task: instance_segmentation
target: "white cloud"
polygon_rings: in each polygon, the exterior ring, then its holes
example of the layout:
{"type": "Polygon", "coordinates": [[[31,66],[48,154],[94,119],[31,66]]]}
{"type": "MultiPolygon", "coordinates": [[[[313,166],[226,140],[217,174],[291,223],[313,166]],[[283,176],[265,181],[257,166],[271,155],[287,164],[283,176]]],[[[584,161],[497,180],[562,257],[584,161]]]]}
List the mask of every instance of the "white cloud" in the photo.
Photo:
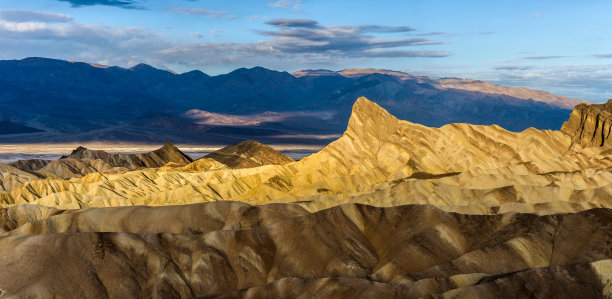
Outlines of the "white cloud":
{"type": "Polygon", "coordinates": [[[197,38],[203,38],[203,35],[201,33],[197,32],[191,32],[190,35],[197,38]]]}
{"type": "Polygon", "coordinates": [[[186,15],[195,16],[200,16],[223,17],[236,17],[232,15],[228,15],[228,12],[222,11],[216,11],[207,9],[199,8],[179,7],[175,7],[171,9],[172,12],[186,15]]]}
{"type": "Polygon", "coordinates": [[[612,65],[608,64],[606,65],[549,65],[527,66],[505,66],[495,68],[496,72],[488,73],[487,72],[471,75],[474,77],[504,85],[515,86],[519,86],[541,90],[546,90],[552,93],[594,101],[601,101],[607,99],[612,92],[612,65]]]}
{"type": "Polygon", "coordinates": [[[225,30],[213,29],[214,30],[210,30],[209,33],[212,37],[215,37],[224,32],[226,32],[225,30]]]}
{"type": "Polygon", "coordinates": [[[128,9],[144,9],[137,3],[140,1],[130,0],[58,0],[61,1],[70,3],[74,7],[78,7],[87,6],[100,5],[111,6],[128,9]]]}
{"type": "Polygon", "coordinates": [[[275,2],[268,3],[268,6],[272,7],[283,8],[283,9],[292,8],[296,9],[301,7],[302,4],[302,0],[278,0],[275,2]]]}
{"type": "Polygon", "coordinates": [[[52,12],[41,11],[20,9],[2,9],[0,12],[0,19],[7,22],[20,23],[32,22],[47,23],[61,23],[73,21],[73,17],[68,15],[52,12]]]}
{"type": "MultiPolygon", "coordinates": [[[[416,46],[438,44],[439,42],[423,38],[380,38],[375,35],[384,35],[412,30],[412,28],[404,26],[359,25],[351,26],[324,26],[313,20],[305,20],[286,19],[268,21],[273,30],[258,33],[264,37],[260,41],[248,43],[222,42],[199,42],[177,41],[163,32],[155,32],[145,28],[98,25],[89,25],[76,22],[61,23],[15,22],[0,20],[0,59],[9,59],[38,56],[70,60],[78,60],[124,66],[129,66],[142,62],[161,68],[169,68],[181,70],[219,68],[227,70],[238,67],[262,65],[271,68],[288,69],[287,61],[291,63],[290,68],[328,67],[356,59],[369,59],[407,57],[439,57],[449,55],[441,51],[417,51],[409,49],[416,46]]],[[[224,31],[214,29],[207,32],[213,37],[224,31]]],[[[200,32],[194,32],[193,39],[204,37],[200,32]]]]}

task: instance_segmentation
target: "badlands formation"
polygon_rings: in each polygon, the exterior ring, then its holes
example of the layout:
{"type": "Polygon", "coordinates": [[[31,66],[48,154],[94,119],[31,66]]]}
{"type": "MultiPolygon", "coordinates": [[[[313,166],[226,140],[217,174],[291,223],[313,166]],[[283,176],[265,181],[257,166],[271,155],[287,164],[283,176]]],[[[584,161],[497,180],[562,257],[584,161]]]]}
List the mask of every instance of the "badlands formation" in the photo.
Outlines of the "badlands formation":
{"type": "Polygon", "coordinates": [[[364,298],[503,298],[612,298],[612,153],[608,139],[612,122],[612,105],[578,105],[560,131],[528,129],[515,134],[500,127],[456,124],[433,128],[399,120],[363,97],[354,104],[348,127],[343,136],[319,152],[296,162],[262,145],[254,143],[237,144],[193,162],[168,143],[154,154],[123,157],[78,148],[71,156],[55,161],[27,161],[0,165],[0,290],[7,297],[117,298],[136,297],[177,298],[278,298],[336,298],[360,296],[364,298]]]}

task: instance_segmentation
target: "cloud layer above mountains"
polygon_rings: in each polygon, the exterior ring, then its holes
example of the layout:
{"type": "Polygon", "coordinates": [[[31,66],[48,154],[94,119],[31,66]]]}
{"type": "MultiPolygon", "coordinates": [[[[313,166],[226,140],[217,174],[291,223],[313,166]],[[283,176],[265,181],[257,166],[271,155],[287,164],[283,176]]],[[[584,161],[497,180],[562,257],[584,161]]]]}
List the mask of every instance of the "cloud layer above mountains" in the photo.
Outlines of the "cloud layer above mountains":
{"type": "Polygon", "coordinates": [[[462,77],[535,88],[596,101],[602,101],[610,91],[610,67],[599,68],[610,59],[608,34],[598,21],[606,18],[612,4],[603,2],[588,6],[566,3],[557,5],[543,4],[536,8],[528,0],[518,0],[512,4],[441,1],[394,1],[362,2],[310,0],[222,1],[182,0],[3,0],[4,9],[0,9],[0,59],[17,59],[34,56],[83,61],[126,67],[140,63],[144,63],[181,72],[198,69],[210,74],[225,73],[237,68],[258,66],[291,72],[303,69],[385,68],[434,77],[462,77]],[[592,78],[592,82],[585,86],[583,78],[592,78]],[[598,68],[594,74],[586,69],[598,68]],[[578,22],[566,22],[570,17],[578,22]]]}
{"type": "MultiPolygon", "coordinates": [[[[205,41],[201,42],[178,41],[166,35],[146,28],[138,27],[112,26],[100,24],[91,25],[78,22],[68,15],[30,10],[5,10],[0,12],[0,50],[7,56],[19,56],[26,52],[28,56],[39,56],[41,46],[47,49],[45,55],[52,57],[62,56],[107,64],[128,65],[143,62],[159,66],[182,65],[188,68],[196,68],[204,66],[231,64],[237,66],[256,64],[266,64],[277,59],[296,59],[304,64],[315,63],[326,64],[329,60],[371,57],[444,57],[451,54],[442,51],[420,50],[412,49],[418,46],[443,44],[441,42],[421,37],[409,38],[386,37],[385,34],[410,32],[416,30],[410,26],[358,25],[323,25],[315,20],[307,19],[273,19],[265,22],[272,30],[255,31],[262,39],[258,41],[246,43],[205,41]]],[[[217,17],[231,17],[226,12],[177,8],[171,8],[176,13],[217,17]]],[[[73,5],[86,5],[96,2],[76,1],[73,5]]],[[[136,5],[121,0],[121,5],[136,5]]]]}

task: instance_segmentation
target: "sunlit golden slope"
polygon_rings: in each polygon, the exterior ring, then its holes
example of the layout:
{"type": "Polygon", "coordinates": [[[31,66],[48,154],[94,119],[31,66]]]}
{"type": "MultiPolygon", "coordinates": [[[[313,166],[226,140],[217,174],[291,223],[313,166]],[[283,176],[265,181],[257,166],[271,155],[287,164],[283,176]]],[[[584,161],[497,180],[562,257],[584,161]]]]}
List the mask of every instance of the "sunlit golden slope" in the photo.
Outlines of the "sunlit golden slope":
{"type": "Polygon", "coordinates": [[[4,204],[32,203],[62,208],[117,206],[140,204],[157,205],[192,203],[220,200],[235,200],[255,204],[274,202],[299,202],[309,210],[317,210],[347,202],[365,203],[377,206],[388,206],[413,203],[430,204],[446,209],[478,213],[491,213],[514,210],[527,211],[572,211],[610,205],[606,197],[612,190],[608,185],[612,180],[607,168],[612,167],[612,160],[605,155],[600,155],[600,147],[584,148],[572,143],[570,136],[558,131],[529,129],[519,133],[509,132],[498,126],[481,126],[465,124],[454,124],[433,128],[399,120],[374,103],[362,97],[356,102],[346,131],[343,136],[319,152],[300,161],[280,166],[272,165],[246,169],[188,168],[181,172],[167,168],[135,170],[112,174],[96,173],[68,180],[59,179],[31,180],[9,192],[0,195],[4,204]]]}

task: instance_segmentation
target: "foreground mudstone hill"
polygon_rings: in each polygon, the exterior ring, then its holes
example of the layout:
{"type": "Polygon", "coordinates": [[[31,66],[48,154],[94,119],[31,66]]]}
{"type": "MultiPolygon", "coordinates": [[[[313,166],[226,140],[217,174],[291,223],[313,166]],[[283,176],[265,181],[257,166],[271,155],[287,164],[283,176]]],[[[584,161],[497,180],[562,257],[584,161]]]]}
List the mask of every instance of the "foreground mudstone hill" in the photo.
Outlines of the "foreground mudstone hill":
{"type": "Polygon", "coordinates": [[[6,231],[0,239],[0,283],[8,295],[19,297],[52,295],[63,298],[180,298],[203,296],[210,298],[269,298],[288,297],[351,298],[355,297],[414,298],[425,296],[456,298],[562,298],[599,298],[611,295],[609,285],[612,278],[612,209],[595,209],[578,213],[541,216],[527,214],[469,215],[445,212],[428,205],[413,205],[385,208],[348,204],[311,213],[294,204],[277,204],[253,206],[237,202],[216,202],[185,206],[104,208],[69,211],[33,206],[17,206],[0,210],[0,227],[6,231]]]}
{"type": "MultiPolygon", "coordinates": [[[[562,131],[528,129],[516,134],[499,127],[456,124],[433,128],[399,120],[363,97],[354,104],[348,126],[343,136],[318,153],[296,162],[237,169],[211,158],[169,163],[163,166],[100,170],[80,177],[27,177],[38,173],[2,164],[3,185],[12,187],[0,194],[0,287],[8,296],[23,297],[105,298],[146,297],[171,298],[269,298],[286,297],[353,298],[357,297],[406,298],[432,297],[439,298],[609,298],[612,294],[612,160],[608,146],[579,141],[574,131],[584,129],[570,118],[562,131]]],[[[234,159],[262,146],[248,143],[232,146],[222,152],[234,159]]],[[[105,162],[90,155],[83,160],[105,162]]]]}

